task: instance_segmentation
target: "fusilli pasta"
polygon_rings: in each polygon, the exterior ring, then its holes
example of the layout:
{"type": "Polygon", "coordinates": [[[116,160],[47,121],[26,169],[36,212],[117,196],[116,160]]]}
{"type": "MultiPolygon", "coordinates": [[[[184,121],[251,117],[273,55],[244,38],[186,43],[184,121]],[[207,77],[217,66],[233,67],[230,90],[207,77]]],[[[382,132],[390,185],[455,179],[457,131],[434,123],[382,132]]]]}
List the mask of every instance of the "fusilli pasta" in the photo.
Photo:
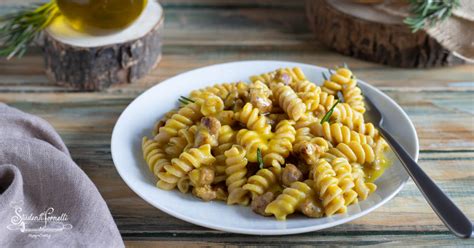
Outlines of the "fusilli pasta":
{"type": "Polygon", "coordinates": [[[317,85],[307,79],[301,68],[282,68],[251,77],[251,84],[240,82],[219,84],[192,91],[187,97],[181,96],[179,108],[168,111],[152,128],[153,140],[145,136],[142,140],[143,157],[148,167],[157,178],[156,187],[169,191],[176,188],[183,193],[189,193],[204,201],[219,200],[231,205],[249,205],[255,213],[265,216],[273,216],[279,220],[285,220],[289,215],[298,212],[308,217],[317,218],[346,212],[348,207],[368,198],[377,188],[374,182],[390,164],[386,156],[389,146],[372,123],[364,121],[365,108],[362,93],[352,72],[345,67],[330,71],[328,79],[317,85]]]}
{"type": "Polygon", "coordinates": [[[249,202],[248,191],[241,187],[246,184],[247,180],[246,176],[247,170],[246,166],[247,164],[247,159],[245,158],[246,152],[241,146],[234,145],[232,148],[225,152],[226,162],[227,167],[225,171],[227,175],[226,184],[228,189],[229,195],[227,200],[227,204],[235,204],[248,205],[249,202]]]}
{"type": "Polygon", "coordinates": [[[306,106],[293,90],[292,88],[281,83],[273,85],[272,90],[276,100],[277,99],[280,106],[291,119],[295,121],[299,120],[305,113],[306,109],[306,106]]]}
{"type": "Polygon", "coordinates": [[[174,158],[171,160],[171,164],[164,166],[165,172],[158,173],[158,177],[162,183],[158,184],[158,187],[169,190],[175,187],[178,180],[183,177],[187,175],[192,169],[197,168],[203,165],[208,165],[212,164],[215,160],[211,153],[211,148],[209,143],[198,148],[193,148],[186,152],[183,152],[178,158],[174,158]]]}
{"type": "Polygon", "coordinates": [[[248,190],[252,195],[252,199],[253,197],[261,195],[269,190],[269,189],[277,184],[279,176],[280,176],[279,171],[274,168],[263,168],[259,170],[258,170],[256,174],[250,177],[247,182],[243,187],[243,189],[248,190]]]}
{"type": "Polygon", "coordinates": [[[342,213],[346,212],[346,208],[345,201],[343,195],[343,190],[339,186],[339,181],[336,177],[336,173],[328,162],[324,159],[320,159],[317,163],[313,165],[312,171],[312,175],[314,180],[314,189],[319,192],[319,196],[322,201],[325,211],[326,216],[330,216],[336,213],[342,213]]]}
{"type": "Polygon", "coordinates": [[[298,207],[307,197],[311,195],[311,188],[307,184],[302,182],[297,181],[293,183],[292,182],[291,187],[284,189],[282,193],[273,201],[266,207],[265,212],[269,214],[273,214],[279,220],[285,220],[287,215],[292,214],[298,207]]]}
{"type": "Polygon", "coordinates": [[[195,103],[189,103],[183,107],[175,114],[168,120],[164,126],[159,128],[159,133],[155,136],[155,140],[162,144],[169,142],[170,138],[174,137],[178,135],[178,131],[182,129],[189,128],[191,125],[202,117],[200,110],[201,107],[195,103]]]}
{"type": "Polygon", "coordinates": [[[289,155],[292,150],[292,144],[295,139],[295,134],[296,132],[290,121],[286,120],[282,120],[276,127],[275,134],[271,139],[268,145],[268,151],[267,149],[263,158],[264,164],[267,166],[272,166],[278,169],[284,164],[285,160],[289,155]]]}

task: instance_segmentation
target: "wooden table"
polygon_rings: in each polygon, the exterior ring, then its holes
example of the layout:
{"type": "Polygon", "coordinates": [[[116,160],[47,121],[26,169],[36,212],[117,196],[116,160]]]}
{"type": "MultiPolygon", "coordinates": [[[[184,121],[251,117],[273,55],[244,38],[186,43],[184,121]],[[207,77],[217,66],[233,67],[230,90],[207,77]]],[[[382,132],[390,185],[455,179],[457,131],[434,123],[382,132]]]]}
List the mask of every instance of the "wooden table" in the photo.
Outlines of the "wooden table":
{"type": "MultiPolygon", "coordinates": [[[[346,224],[320,231],[290,236],[250,236],[220,232],[193,225],[170,216],[147,204],[127,187],[114,168],[110,152],[110,140],[112,129],[119,115],[136,96],[161,81],[182,72],[211,64],[240,60],[267,59],[295,61],[329,67],[347,62],[360,78],[369,82],[385,92],[402,106],[414,123],[419,136],[421,148],[419,162],[424,169],[470,218],[474,220],[474,65],[426,70],[393,68],[345,57],[327,49],[315,41],[306,24],[303,1],[263,0],[226,1],[208,0],[193,1],[189,0],[162,0],[166,15],[165,19],[164,52],[162,61],[152,73],[139,83],[110,89],[100,93],[80,93],[70,89],[59,87],[48,81],[43,72],[43,61],[39,49],[33,49],[24,58],[10,61],[0,60],[0,100],[12,106],[45,118],[56,128],[69,148],[73,158],[94,182],[109,206],[126,244],[131,247],[194,246],[216,247],[226,245],[236,246],[319,245],[392,245],[409,247],[414,246],[474,246],[474,240],[462,240],[452,236],[430,208],[412,181],[391,201],[370,214],[346,224]]],[[[7,0],[0,7],[0,11],[8,10],[16,1],[7,0]]]]}

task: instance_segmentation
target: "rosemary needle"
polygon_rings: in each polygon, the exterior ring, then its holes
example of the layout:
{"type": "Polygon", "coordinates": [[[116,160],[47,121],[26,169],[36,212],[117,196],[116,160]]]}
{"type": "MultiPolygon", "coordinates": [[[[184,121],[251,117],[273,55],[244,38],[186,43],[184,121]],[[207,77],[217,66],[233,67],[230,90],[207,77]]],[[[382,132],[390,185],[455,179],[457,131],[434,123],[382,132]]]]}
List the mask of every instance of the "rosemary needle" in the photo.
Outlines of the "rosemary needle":
{"type": "Polygon", "coordinates": [[[43,29],[47,27],[60,13],[55,1],[55,0],[48,3],[39,5],[38,4],[34,4],[28,7],[25,7],[14,13],[7,14],[0,17],[0,22],[3,22],[3,26],[0,27],[0,43],[3,43],[3,48],[0,48],[0,56],[6,56],[7,60],[15,56],[21,57],[26,51],[31,42],[33,42],[43,29]]]}
{"type": "Polygon", "coordinates": [[[261,170],[264,166],[262,155],[260,148],[257,148],[257,161],[259,165],[259,167],[261,170]]]}
{"type": "Polygon", "coordinates": [[[339,100],[337,100],[330,109],[324,116],[321,120],[320,123],[321,124],[325,123],[323,122],[328,122],[332,114],[333,113],[336,106],[339,102],[339,100]]]}

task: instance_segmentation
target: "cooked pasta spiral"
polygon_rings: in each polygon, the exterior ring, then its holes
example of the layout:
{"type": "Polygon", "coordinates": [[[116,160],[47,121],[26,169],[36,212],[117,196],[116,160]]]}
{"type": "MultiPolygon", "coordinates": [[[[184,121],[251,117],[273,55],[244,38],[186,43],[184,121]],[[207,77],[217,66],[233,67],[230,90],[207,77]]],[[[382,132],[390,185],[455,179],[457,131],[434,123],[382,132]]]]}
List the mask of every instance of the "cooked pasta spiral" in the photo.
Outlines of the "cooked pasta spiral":
{"type": "Polygon", "coordinates": [[[342,90],[344,85],[348,84],[349,83],[352,76],[352,72],[346,68],[339,68],[335,71],[336,72],[331,74],[329,79],[328,80],[324,80],[322,88],[323,91],[329,93],[327,94],[335,95],[338,93],[337,92],[342,90]]]}
{"type": "Polygon", "coordinates": [[[343,195],[343,190],[338,186],[339,182],[336,177],[336,173],[328,162],[324,159],[320,159],[317,164],[313,165],[312,172],[314,183],[314,189],[319,192],[319,196],[322,201],[325,211],[326,216],[330,216],[336,213],[342,213],[346,212],[346,208],[345,201],[343,195]]]}
{"type": "Polygon", "coordinates": [[[235,118],[239,121],[243,123],[251,130],[255,131],[264,136],[267,137],[270,135],[271,131],[271,125],[268,124],[266,117],[260,114],[258,109],[253,107],[251,103],[248,103],[244,105],[243,109],[239,112],[236,113],[235,118]]]}
{"type": "Polygon", "coordinates": [[[307,184],[302,182],[296,181],[291,184],[291,187],[284,189],[282,193],[273,201],[266,207],[265,212],[269,214],[273,214],[279,220],[285,220],[287,215],[292,214],[306,197],[310,195],[311,189],[307,184]]]}
{"type": "Polygon", "coordinates": [[[325,92],[331,95],[336,95],[338,91],[342,90],[342,85],[339,84],[335,82],[331,81],[331,79],[327,80],[324,80],[323,85],[321,88],[323,92],[325,92]]]}
{"type": "Polygon", "coordinates": [[[186,151],[193,147],[194,142],[195,140],[195,136],[197,132],[198,128],[197,125],[194,125],[187,129],[181,129],[178,133],[178,137],[180,137],[186,140],[187,145],[184,147],[184,151],[186,151]]]}
{"type": "Polygon", "coordinates": [[[340,143],[344,143],[348,144],[349,142],[354,141],[362,144],[366,144],[373,145],[374,143],[372,137],[359,133],[340,123],[335,123],[329,124],[329,122],[323,122],[322,124],[318,123],[314,123],[311,126],[311,132],[318,136],[322,137],[334,145],[336,145],[340,143]]]}
{"type": "Polygon", "coordinates": [[[178,180],[183,177],[194,168],[198,168],[203,165],[209,165],[213,163],[215,159],[211,154],[211,148],[209,143],[198,148],[193,148],[186,152],[184,152],[177,158],[171,159],[171,165],[164,165],[165,171],[158,174],[159,182],[158,187],[168,190],[174,188],[176,185],[178,180]]]}
{"type": "Polygon", "coordinates": [[[329,149],[323,156],[330,159],[338,158],[344,158],[351,162],[357,162],[363,164],[367,163],[368,164],[372,163],[375,159],[375,154],[373,149],[370,145],[366,144],[362,144],[354,141],[352,141],[347,144],[343,143],[339,143],[336,147],[329,149]]]}
{"type": "Polygon", "coordinates": [[[319,95],[320,100],[320,104],[319,104],[317,109],[314,111],[317,117],[322,118],[331,108],[335,103],[336,101],[335,96],[327,93],[328,92],[321,92],[319,95]]]}
{"type": "Polygon", "coordinates": [[[196,103],[197,103],[201,106],[200,111],[204,116],[212,116],[216,115],[224,110],[224,103],[222,99],[213,93],[205,92],[199,97],[201,98],[197,98],[196,103]]]}
{"type": "MultiPolygon", "coordinates": [[[[278,70],[267,73],[265,73],[258,75],[251,76],[250,79],[253,82],[257,81],[261,81],[267,84],[267,85],[271,83],[271,82],[275,80],[275,77],[277,77],[280,75],[284,75],[288,77],[288,83],[299,81],[306,80],[306,77],[301,69],[297,67],[293,68],[286,68],[278,69],[278,70]]],[[[280,81],[282,80],[277,80],[280,81]]]]}
{"type": "Polygon", "coordinates": [[[188,176],[184,176],[178,180],[177,185],[178,190],[182,193],[187,193],[189,190],[191,186],[190,179],[188,176]]]}
{"type": "Polygon", "coordinates": [[[293,90],[292,88],[280,83],[275,85],[272,90],[276,100],[277,99],[280,106],[288,115],[292,120],[296,121],[300,119],[304,114],[306,110],[306,106],[293,90]]]}
{"type": "Polygon", "coordinates": [[[168,143],[165,148],[165,151],[169,156],[174,157],[178,157],[182,152],[187,150],[193,147],[194,142],[194,138],[197,131],[197,125],[193,125],[188,129],[182,129],[178,131],[178,136],[176,137],[172,137],[168,143]]]}
{"type": "Polygon", "coordinates": [[[298,81],[291,85],[292,87],[298,95],[303,101],[303,102],[306,106],[306,110],[309,111],[313,111],[317,110],[320,102],[320,98],[321,88],[313,83],[310,82],[306,80],[302,81],[298,81]]]}
{"type": "Polygon", "coordinates": [[[166,153],[172,157],[174,157],[178,156],[182,153],[184,149],[188,144],[185,138],[181,137],[172,137],[166,146],[165,151],[166,153]]]}
{"type": "Polygon", "coordinates": [[[231,92],[235,92],[237,87],[237,83],[225,83],[221,84],[217,84],[213,86],[207,87],[203,89],[191,91],[190,98],[192,99],[205,98],[205,94],[210,93],[211,93],[219,97],[223,100],[225,100],[231,92]]]}
{"type": "Polygon", "coordinates": [[[339,181],[338,185],[342,190],[345,203],[346,206],[357,202],[358,194],[353,190],[354,186],[354,179],[352,175],[352,167],[346,159],[342,158],[335,158],[331,163],[333,168],[336,173],[336,177],[339,181]]]}
{"type": "Polygon", "coordinates": [[[292,68],[282,68],[277,70],[276,73],[276,77],[283,75],[285,75],[285,74],[289,76],[291,80],[290,83],[300,81],[306,80],[306,77],[303,71],[299,67],[296,67],[292,68]]]}
{"type": "Polygon", "coordinates": [[[375,191],[377,187],[375,184],[371,183],[365,182],[365,174],[363,170],[361,165],[357,163],[351,163],[352,167],[354,181],[355,185],[354,184],[354,189],[357,193],[360,200],[365,200],[368,196],[370,194],[375,191]]]}
{"type": "Polygon", "coordinates": [[[177,113],[177,111],[178,110],[174,109],[165,114],[160,120],[156,122],[153,128],[152,132],[152,136],[155,137],[158,133],[160,128],[165,125],[166,121],[170,119],[173,115],[177,113]]]}
{"type": "Polygon", "coordinates": [[[263,153],[267,151],[268,147],[267,143],[261,137],[257,132],[245,129],[240,129],[242,130],[239,130],[236,136],[236,140],[238,144],[242,146],[246,151],[246,158],[251,162],[257,162],[257,150],[260,149],[263,153]]]}
{"type": "Polygon", "coordinates": [[[247,152],[241,146],[235,145],[232,148],[225,152],[226,162],[227,166],[225,171],[227,175],[226,183],[228,190],[229,194],[227,200],[227,204],[235,204],[248,205],[249,202],[248,191],[241,187],[246,184],[247,180],[246,176],[247,170],[246,166],[248,161],[245,157],[247,152]]]}
{"type": "Polygon", "coordinates": [[[159,128],[159,132],[154,139],[161,144],[166,143],[170,140],[170,138],[174,137],[178,135],[178,131],[182,129],[188,128],[194,124],[198,120],[202,117],[200,110],[200,106],[195,103],[189,103],[183,107],[175,114],[169,119],[163,127],[159,128]]]}
{"type": "Polygon", "coordinates": [[[333,120],[337,122],[354,122],[359,119],[363,118],[361,114],[359,112],[355,111],[346,103],[339,103],[341,104],[337,104],[332,115],[331,116],[331,120],[333,120]]]}
{"type": "Polygon", "coordinates": [[[274,138],[273,136],[268,145],[268,149],[265,154],[263,158],[264,164],[267,166],[272,166],[278,169],[284,164],[285,160],[289,155],[292,150],[292,144],[295,139],[295,134],[296,132],[290,121],[284,120],[277,124],[274,138]]]}
{"type": "Polygon", "coordinates": [[[263,168],[259,170],[258,170],[256,174],[250,177],[249,177],[247,182],[243,187],[243,189],[248,190],[252,195],[252,199],[253,197],[261,195],[269,190],[270,188],[278,183],[279,173],[281,171],[274,169],[276,168],[263,168]]]}
{"type": "Polygon", "coordinates": [[[164,167],[170,164],[170,160],[167,158],[166,154],[157,142],[153,140],[148,139],[147,137],[143,137],[142,142],[142,144],[143,156],[150,170],[151,171],[157,176],[159,172],[163,171],[164,167]]]}
{"type": "Polygon", "coordinates": [[[372,123],[364,123],[364,120],[362,119],[358,119],[354,121],[353,129],[359,133],[366,135],[370,137],[375,140],[379,139],[379,135],[378,131],[372,123]]]}
{"type": "Polygon", "coordinates": [[[361,89],[357,86],[357,80],[354,78],[352,78],[349,83],[344,86],[342,90],[343,97],[346,103],[347,103],[356,111],[363,114],[366,111],[365,107],[364,98],[363,98],[361,89]]]}
{"type": "Polygon", "coordinates": [[[224,110],[212,116],[214,117],[223,125],[233,125],[235,120],[234,119],[234,112],[230,110],[224,110]]]}
{"type": "Polygon", "coordinates": [[[225,171],[226,166],[225,159],[226,159],[224,153],[231,148],[235,141],[236,132],[228,125],[225,125],[220,127],[218,141],[219,145],[212,150],[216,160],[214,164],[216,174],[214,179],[214,183],[218,183],[226,180],[226,176],[225,171]]]}

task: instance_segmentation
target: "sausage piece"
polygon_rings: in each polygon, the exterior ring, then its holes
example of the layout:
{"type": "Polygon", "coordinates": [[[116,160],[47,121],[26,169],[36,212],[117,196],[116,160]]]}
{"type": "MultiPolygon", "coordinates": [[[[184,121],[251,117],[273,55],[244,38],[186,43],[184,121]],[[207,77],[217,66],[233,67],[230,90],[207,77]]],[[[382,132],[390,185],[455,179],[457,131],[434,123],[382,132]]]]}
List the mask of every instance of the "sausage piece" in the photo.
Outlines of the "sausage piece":
{"type": "Polygon", "coordinates": [[[201,123],[195,137],[194,147],[200,147],[200,146],[205,144],[209,144],[214,147],[218,145],[218,136],[221,125],[220,121],[216,118],[212,117],[205,117],[201,118],[201,123]]]}
{"type": "Polygon", "coordinates": [[[201,125],[208,130],[211,135],[218,135],[219,131],[221,127],[221,124],[219,120],[213,117],[204,117],[202,118],[201,119],[201,125]]]}
{"type": "Polygon", "coordinates": [[[210,201],[216,199],[217,196],[216,191],[213,190],[210,185],[203,185],[205,186],[197,187],[193,188],[193,189],[192,193],[196,196],[200,198],[204,201],[210,201]]]}
{"type": "Polygon", "coordinates": [[[324,213],[322,203],[314,199],[310,198],[307,198],[300,204],[299,209],[303,214],[309,217],[316,218],[322,217],[324,213]]]}
{"type": "Polygon", "coordinates": [[[279,71],[275,74],[274,78],[276,82],[280,82],[284,84],[285,85],[289,85],[291,83],[291,79],[290,75],[289,75],[286,73],[279,71]]]}
{"type": "Polygon", "coordinates": [[[200,171],[199,180],[200,184],[203,185],[210,185],[213,181],[215,176],[215,172],[212,168],[206,167],[201,167],[200,171]]]}
{"type": "Polygon", "coordinates": [[[286,164],[285,168],[282,171],[281,178],[282,184],[288,187],[290,187],[291,184],[296,181],[302,181],[303,177],[303,175],[302,173],[295,165],[291,164],[286,164]]]}
{"type": "Polygon", "coordinates": [[[224,184],[218,184],[214,186],[214,190],[216,193],[216,200],[220,200],[225,202],[227,201],[228,193],[226,189],[226,185],[224,184]]]}
{"type": "Polygon", "coordinates": [[[301,141],[303,142],[300,142],[294,146],[294,150],[295,154],[297,154],[299,158],[303,160],[308,164],[314,164],[318,161],[319,156],[322,152],[320,147],[310,142],[306,141],[301,141]]]}
{"type": "Polygon", "coordinates": [[[310,169],[310,165],[308,165],[305,161],[298,159],[297,163],[296,161],[296,166],[302,173],[304,178],[308,177],[308,176],[310,169]]]}
{"type": "Polygon", "coordinates": [[[267,214],[265,211],[266,208],[269,203],[273,201],[275,197],[273,193],[271,192],[266,192],[265,194],[258,196],[254,197],[251,203],[251,208],[254,212],[263,216],[269,216],[272,214],[267,214]]]}
{"type": "Polygon", "coordinates": [[[271,112],[272,108],[272,100],[270,100],[270,96],[272,95],[272,91],[268,88],[269,87],[260,81],[256,81],[250,85],[250,89],[249,93],[250,99],[250,103],[259,110],[261,114],[267,114],[271,112]]]}

